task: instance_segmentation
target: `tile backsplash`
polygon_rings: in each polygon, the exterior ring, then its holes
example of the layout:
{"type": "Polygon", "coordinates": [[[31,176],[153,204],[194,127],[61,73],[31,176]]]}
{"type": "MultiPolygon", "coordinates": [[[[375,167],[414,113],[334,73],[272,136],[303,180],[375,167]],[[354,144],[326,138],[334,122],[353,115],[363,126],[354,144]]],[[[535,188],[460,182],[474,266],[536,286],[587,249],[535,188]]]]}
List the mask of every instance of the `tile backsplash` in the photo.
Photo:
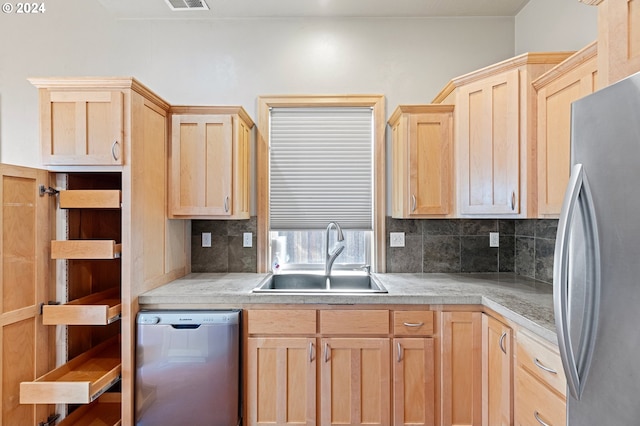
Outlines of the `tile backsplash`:
{"type": "MultiPolygon", "coordinates": [[[[553,219],[507,220],[499,219],[394,219],[387,217],[386,229],[387,237],[387,272],[511,272],[548,283],[552,282],[555,239],[558,220],[553,219]],[[389,232],[405,232],[405,248],[389,247],[389,232]],[[489,248],[489,232],[499,232],[499,248],[489,248]]],[[[256,217],[244,221],[192,220],[191,248],[193,272],[257,272],[256,230],[257,226],[256,217]],[[201,232],[212,232],[212,248],[201,247],[201,232]],[[243,232],[252,232],[254,244],[249,248],[243,247],[243,232]]]]}
{"type": "Polygon", "coordinates": [[[405,247],[389,247],[389,240],[387,236],[387,272],[511,272],[552,284],[553,262],[557,219],[532,219],[528,220],[498,219],[430,219],[426,220],[394,219],[387,217],[386,232],[405,232],[405,247]],[[499,232],[499,248],[489,247],[489,232],[499,232]]]}

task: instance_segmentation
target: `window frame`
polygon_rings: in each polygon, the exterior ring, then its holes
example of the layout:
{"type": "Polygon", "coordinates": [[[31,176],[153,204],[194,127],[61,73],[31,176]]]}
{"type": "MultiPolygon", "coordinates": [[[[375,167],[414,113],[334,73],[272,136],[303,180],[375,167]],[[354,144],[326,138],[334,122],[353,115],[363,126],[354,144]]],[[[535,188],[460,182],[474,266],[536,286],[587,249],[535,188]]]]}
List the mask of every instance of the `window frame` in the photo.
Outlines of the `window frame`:
{"type": "Polygon", "coordinates": [[[264,274],[270,270],[269,253],[269,132],[270,107],[369,107],[373,108],[374,132],[373,163],[373,248],[372,271],[377,272],[386,272],[385,220],[386,210],[386,169],[385,165],[386,143],[385,131],[386,127],[384,95],[284,95],[280,96],[259,96],[258,101],[258,120],[256,140],[257,150],[256,166],[257,172],[256,180],[257,190],[257,271],[264,274]]]}

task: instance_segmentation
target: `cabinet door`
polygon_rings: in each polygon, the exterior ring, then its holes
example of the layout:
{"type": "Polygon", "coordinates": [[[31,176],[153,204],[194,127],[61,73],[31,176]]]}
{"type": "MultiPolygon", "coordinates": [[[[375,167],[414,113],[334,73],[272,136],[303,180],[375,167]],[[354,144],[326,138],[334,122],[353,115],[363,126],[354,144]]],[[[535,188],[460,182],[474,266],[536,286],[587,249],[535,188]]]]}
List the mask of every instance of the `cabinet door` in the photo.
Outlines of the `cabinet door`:
{"type": "Polygon", "coordinates": [[[597,66],[597,58],[593,56],[590,60],[575,68],[553,82],[539,89],[537,96],[537,119],[538,173],[538,214],[543,217],[558,217],[560,213],[565,191],[570,176],[571,108],[572,102],[593,92],[596,88],[597,66]]]}
{"type": "Polygon", "coordinates": [[[49,370],[53,365],[53,337],[42,323],[39,304],[52,299],[49,290],[49,257],[47,249],[49,240],[49,209],[53,207],[50,197],[40,197],[38,190],[40,184],[49,185],[47,172],[6,165],[0,165],[0,175],[2,182],[0,189],[1,259],[2,268],[0,294],[1,298],[0,313],[0,332],[1,364],[3,368],[2,386],[0,392],[2,399],[0,425],[33,425],[46,420],[53,407],[44,405],[19,404],[19,384],[24,381],[32,381],[49,370]]]}
{"type": "Polygon", "coordinates": [[[248,424],[253,425],[273,424],[286,425],[316,425],[316,355],[315,338],[248,338],[247,361],[247,408],[248,424]]]}
{"type": "Polygon", "coordinates": [[[457,138],[459,146],[459,171],[460,213],[465,214],[519,214],[519,152],[520,148],[519,135],[520,123],[519,108],[519,70],[515,69],[460,87],[456,103],[457,119],[457,138]]]}
{"type": "Polygon", "coordinates": [[[512,395],[512,330],[496,319],[483,314],[482,318],[483,328],[482,332],[483,342],[483,422],[483,426],[508,426],[513,424],[512,395]]]}
{"type": "Polygon", "coordinates": [[[323,338],[321,358],[321,383],[320,392],[321,408],[320,419],[322,425],[348,424],[353,425],[389,425],[391,420],[390,413],[390,343],[388,338],[323,338]]]}
{"type": "Polygon", "coordinates": [[[123,93],[119,91],[56,91],[40,89],[40,115],[43,164],[50,165],[123,165],[124,140],[123,125],[123,93]]]}
{"type": "Polygon", "coordinates": [[[251,129],[244,121],[236,117],[234,117],[236,135],[234,135],[234,172],[233,217],[240,219],[248,219],[250,215],[250,182],[251,178],[250,171],[251,152],[250,148],[251,140],[251,129]]]}
{"type": "Polygon", "coordinates": [[[482,335],[481,312],[442,312],[442,342],[441,357],[442,379],[441,399],[442,409],[442,426],[456,426],[469,425],[480,426],[482,421],[481,411],[482,407],[482,368],[481,351],[482,335]]]}
{"type": "Polygon", "coordinates": [[[232,129],[231,116],[227,115],[172,115],[172,134],[170,159],[171,175],[171,197],[170,214],[177,216],[230,216],[233,201],[232,196],[232,129]]]}
{"type": "Polygon", "coordinates": [[[393,363],[393,424],[397,426],[406,425],[420,425],[429,426],[434,425],[435,417],[434,411],[435,405],[434,347],[433,338],[400,338],[394,339],[393,344],[395,353],[393,363]]]}
{"type": "Polygon", "coordinates": [[[452,150],[452,122],[449,114],[415,114],[410,117],[409,151],[410,201],[410,215],[422,215],[445,214],[450,212],[452,190],[451,186],[452,150]]]}
{"type": "Polygon", "coordinates": [[[590,0],[589,4],[598,4],[598,43],[600,52],[598,56],[598,66],[601,75],[600,88],[610,85],[640,70],[640,0],[590,0]]]}

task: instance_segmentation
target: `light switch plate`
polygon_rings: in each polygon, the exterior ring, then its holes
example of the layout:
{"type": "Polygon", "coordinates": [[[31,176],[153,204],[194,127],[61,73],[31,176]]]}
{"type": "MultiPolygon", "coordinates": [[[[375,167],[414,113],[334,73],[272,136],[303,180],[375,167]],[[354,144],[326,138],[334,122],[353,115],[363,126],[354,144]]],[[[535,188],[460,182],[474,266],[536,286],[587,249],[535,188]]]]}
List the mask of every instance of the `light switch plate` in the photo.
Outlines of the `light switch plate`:
{"type": "Polygon", "coordinates": [[[247,232],[243,233],[243,247],[252,247],[252,233],[250,232],[247,232]]]}
{"type": "Polygon", "coordinates": [[[404,232],[391,232],[390,235],[390,247],[404,247],[405,245],[405,236],[404,232]]]}
{"type": "Polygon", "coordinates": [[[210,247],[212,246],[211,237],[211,232],[203,232],[202,235],[202,247],[210,247]]]}
{"type": "Polygon", "coordinates": [[[490,247],[499,247],[499,233],[497,232],[490,232],[490,247]]]}

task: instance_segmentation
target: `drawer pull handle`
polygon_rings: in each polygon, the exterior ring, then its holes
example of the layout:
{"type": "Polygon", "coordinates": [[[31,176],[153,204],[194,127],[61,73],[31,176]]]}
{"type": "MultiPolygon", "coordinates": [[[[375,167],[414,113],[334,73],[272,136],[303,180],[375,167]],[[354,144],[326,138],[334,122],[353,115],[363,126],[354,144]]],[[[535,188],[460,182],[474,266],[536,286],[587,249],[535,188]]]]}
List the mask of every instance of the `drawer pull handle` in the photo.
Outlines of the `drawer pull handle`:
{"type": "Polygon", "coordinates": [[[403,322],[404,326],[409,327],[420,327],[424,325],[424,322],[414,323],[403,322]]]}
{"type": "Polygon", "coordinates": [[[506,338],[507,334],[506,330],[505,332],[503,332],[500,338],[499,343],[500,349],[504,352],[502,353],[507,354],[506,348],[504,345],[504,339],[506,338]]]}
{"type": "Polygon", "coordinates": [[[401,362],[402,360],[402,347],[399,341],[397,344],[397,362],[401,362]]]}
{"type": "Polygon", "coordinates": [[[314,345],[313,347],[313,342],[309,342],[309,361],[310,363],[313,362],[313,351],[314,345]]]}
{"type": "Polygon", "coordinates": [[[329,344],[327,343],[325,343],[324,350],[324,359],[325,363],[329,361],[329,344]]]}
{"type": "Polygon", "coordinates": [[[546,426],[550,426],[549,424],[545,422],[539,417],[539,413],[536,411],[534,411],[534,416],[536,420],[541,424],[539,425],[546,426]]]}
{"type": "Polygon", "coordinates": [[[547,367],[540,362],[537,358],[534,358],[534,364],[539,367],[539,368],[552,374],[557,374],[557,371],[548,367],[547,367]]]}

